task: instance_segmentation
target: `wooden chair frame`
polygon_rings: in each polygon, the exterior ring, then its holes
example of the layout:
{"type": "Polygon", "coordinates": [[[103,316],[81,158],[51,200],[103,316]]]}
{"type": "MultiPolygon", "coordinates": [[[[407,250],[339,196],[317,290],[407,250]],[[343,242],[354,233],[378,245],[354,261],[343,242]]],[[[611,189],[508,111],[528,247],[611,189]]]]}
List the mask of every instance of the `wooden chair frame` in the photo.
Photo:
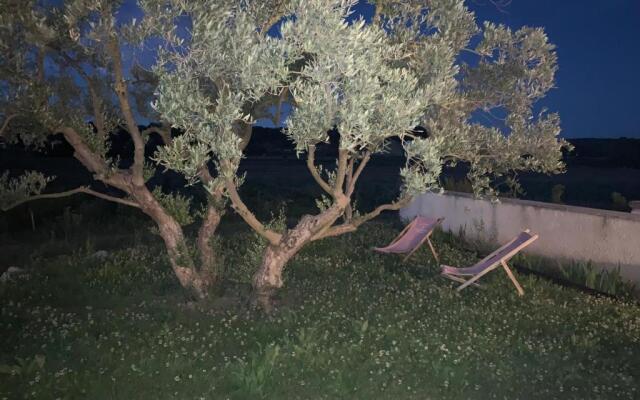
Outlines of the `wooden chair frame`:
{"type": "MultiPolygon", "coordinates": [[[[515,287],[520,296],[524,295],[524,290],[513,274],[507,262],[519,252],[533,242],[538,239],[539,235],[535,234],[529,239],[518,246],[485,269],[474,275],[469,279],[465,279],[457,275],[446,274],[443,271],[442,276],[462,283],[456,290],[459,292],[465,288],[471,285],[479,286],[476,282],[483,276],[500,266],[501,266],[515,287]]],[[[517,238],[517,237],[499,248],[475,264],[479,264],[493,257],[502,249],[513,243],[517,238]]],[[[529,228],[523,232],[530,233],[529,228]]]]}

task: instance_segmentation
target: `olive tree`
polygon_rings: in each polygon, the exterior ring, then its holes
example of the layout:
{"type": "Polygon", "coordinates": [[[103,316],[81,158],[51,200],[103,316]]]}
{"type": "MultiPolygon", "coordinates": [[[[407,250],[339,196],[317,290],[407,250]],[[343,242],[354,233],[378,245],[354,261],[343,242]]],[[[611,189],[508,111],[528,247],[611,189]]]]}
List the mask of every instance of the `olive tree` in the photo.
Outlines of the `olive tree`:
{"type": "MultiPolygon", "coordinates": [[[[170,57],[161,62],[156,110],[187,133],[188,142],[178,144],[176,153],[188,156],[176,159],[170,150],[160,156],[165,166],[184,171],[192,160],[206,158],[215,161],[221,184],[234,209],[269,244],[253,278],[256,300],[268,308],[270,294],[283,285],[282,274],[287,262],[310,242],[353,231],[382,212],[402,208],[417,194],[440,189],[439,179],[443,166],[465,161],[469,166],[469,177],[478,195],[495,194],[494,183],[519,171],[562,172],[561,149],[566,143],[559,139],[559,117],[555,114],[533,114],[533,105],[553,87],[557,59],[553,48],[542,29],[524,28],[516,31],[486,22],[481,28],[462,0],[376,1],[376,13],[371,24],[361,19],[347,22],[358,0],[301,0],[288,2],[278,38],[260,37],[250,23],[254,18],[250,7],[240,7],[195,29],[189,49],[178,58],[170,57]],[[242,154],[242,142],[233,132],[240,126],[250,125],[256,118],[248,104],[253,104],[265,92],[293,105],[284,132],[294,142],[299,156],[304,157],[311,176],[324,191],[317,214],[303,216],[294,226],[281,232],[267,228],[244,203],[238,188],[242,182],[237,173],[242,154]],[[403,183],[399,197],[391,203],[381,204],[371,210],[356,210],[353,201],[358,182],[373,155],[386,152],[391,138],[399,138],[406,155],[406,165],[398,171],[403,183]],[[335,168],[327,169],[315,164],[316,146],[329,140],[328,132],[334,128],[340,133],[335,168]],[[496,124],[479,124],[474,115],[495,112],[504,115],[496,124]],[[427,129],[428,137],[416,135],[414,129],[418,125],[427,129]],[[234,68],[238,62],[246,62],[241,72],[234,68]],[[240,58],[237,53],[251,54],[250,58],[240,58]]],[[[215,3],[203,2],[205,8],[215,3]]]]}
{"type": "MultiPolygon", "coordinates": [[[[220,97],[221,106],[208,115],[226,128],[208,144],[233,158],[248,142],[251,132],[243,116],[248,113],[259,114],[273,98],[266,93],[278,74],[267,70],[260,72],[273,58],[254,60],[253,55],[261,53],[266,32],[285,10],[279,1],[261,1],[259,5],[243,8],[252,19],[247,19],[234,31],[223,31],[229,15],[239,5],[234,1],[205,2],[142,0],[136,2],[145,15],[142,20],[122,20],[117,17],[123,2],[111,0],[67,0],[61,3],[30,0],[0,0],[0,88],[0,136],[9,141],[18,141],[38,147],[50,135],[60,133],[73,148],[75,157],[92,175],[94,180],[108,187],[109,191],[95,189],[96,185],[73,188],[61,193],[47,193],[47,185],[53,178],[33,171],[18,177],[10,177],[7,173],[0,175],[0,208],[5,211],[29,200],[60,197],[83,193],[139,209],[153,220],[166,247],[171,265],[181,285],[200,298],[206,297],[208,288],[220,279],[220,267],[212,242],[225,207],[224,182],[210,166],[206,140],[189,130],[179,137],[171,134],[170,112],[162,120],[151,106],[158,80],[152,70],[143,68],[143,56],[180,55],[188,46],[189,34],[180,34],[181,28],[192,26],[194,44],[214,26],[222,30],[221,36],[211,38],[218,46],[218,54],[208,55],[214,69],[222,65],[215,60],[222,60],[228,76],[247,75],[244,79],[253,81],[254,91],[250,98],[220,97]],[[194,244],[185,236],[183,225],[193,223],[195,217],[188,198],[152,188],[148,182],[157,167],[170,161],[185,173],[188,184],[201,186],[206,192],[207,203],[200,212],[198,233],[194,244]],[[110,135],[115,129],[125,130],[133,144],[132,154],[109,157],[110,135]],[[159,134],[163,143],[155,157],[145,157],[145,148],[151,134],[159,134]],[[137,122],[144,119],[161,122],[142,130],[137,122]],[[186,160],[185,146],[190,146],[186,160]]],[[[186,95],[182,107],[209,107],[210,103],[190,102],[186,95]]],[[[227,93],[227,88],[219,85],[220,93],[227,93]]],[[[183,96],[184,92],[176,91],[173,96],[183,96]]]]}

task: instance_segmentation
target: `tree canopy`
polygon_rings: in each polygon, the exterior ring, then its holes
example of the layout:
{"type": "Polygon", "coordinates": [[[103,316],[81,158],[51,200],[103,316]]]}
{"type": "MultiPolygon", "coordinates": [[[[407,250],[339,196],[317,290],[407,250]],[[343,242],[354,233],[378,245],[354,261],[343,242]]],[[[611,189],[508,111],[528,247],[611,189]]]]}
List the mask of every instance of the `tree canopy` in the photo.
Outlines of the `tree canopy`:
{"type": "MultiPolygon", "coordinates": [[[[495,185],[522,171],[557,173],[563,171],[559,116],[545,111],[534,113],[537,102],[553,87],[557,63],[555,49],[542,29],[525,27],[517,30],[487,22],[480,26],[462,0],[371,1],[377,7],[371,23],[352,15],[358,0],[304,0],[238,1],[138,0],[144,19],[122,22],[116,18],[120,2],[75,0],[56,7],[35,1],[16,2],[0,14],[0,47],[6,55],[1,62],[3,135],[37,145],[44,134],[61,132],[74,148],[76,158],[102,182],[124,193],[122,198],[84,188],[75,190],[138,207],[155,221],[168,248],[174,269],[183,283],[198,270],[191,261],[183,265],[185,238],[163,195],[147,186],[148,171],[156,165],[183,173],[188,183],[202,185],[209,197],[198,240],[201,253],[212,259],[211,249],[204,245],[214,232],[227,201],[252,228],[270,243],[254,280],[254,287],[261,291],[282,286],[281,272],[288,260],[310,241],[350,232],[385,210],[397,210],[423,191],[440,190],[439,179],[444,166],[466,163],[476,194],[496,195],[495,185]],[[238,189],[244,179],[237,171],[256,119],[271,118],[293,142],[299,157],[306,157],[308,171],[324,192],[317,214],[305,216],[293,227],[282,232],[267,228],[244,202],[238,189]],[[353,201],[359,178],[372,157],[387,152],[390,139],[399,139],[406,155],[400,195],[394,202],[368,210],[357,210],[353,201]],[[127,167],[107,156],[109,131],[124,126],[134,144],[133,163],[127,167]],[[316,165],[316,146],[328,142],[330,129],[340,133],[334,169],[316,165]],[[145,143],[152,132],[160,134],[164,143],[150,160],[145,160],[145,143]],[[152,48],[156,63],[152,69],[137,64],[135,54],[152,48]],[[141,131],[137,122],[142,117],[161,123],[148,131],[141,131]],[[292,109],[285,121],[281,121],[283,103],[292,109]],[[492,123],[482,123],[481,115],[489,116],[492,123]],[[428,134],[416,134],[418,125],[428,134]],[[171,126],[181,133],[171,136],[171,126]]],[[[4,176],[0,183],[13,197],[6,204],[20,203],[19,197],[40,196],[48,179],[34,172],[15,181],[4,176]]]]}

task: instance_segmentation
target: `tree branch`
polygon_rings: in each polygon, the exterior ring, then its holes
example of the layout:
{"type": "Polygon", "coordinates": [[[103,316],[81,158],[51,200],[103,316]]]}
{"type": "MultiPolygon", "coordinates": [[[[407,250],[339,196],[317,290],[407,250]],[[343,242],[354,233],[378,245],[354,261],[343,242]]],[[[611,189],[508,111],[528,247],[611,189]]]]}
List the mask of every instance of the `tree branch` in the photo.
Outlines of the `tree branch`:
{"type": "Polygon", "coordinates": [[[351,222],[346,223],[334,226],[321,232],[312,238],[312,241],[320,240],[329,237],[333,237],[356,231],[358,227],[351,222]]]}
{"type": "Polygon", "coordinates": [[[274,124],[274,126],[278,126],[280,124],[281,120],[282,107],[284,102],[288,96],[288,89],[287,87],[283,87],[279,95],[278,96],[278,102],[276,107],[276,111],[272,121],[274,124]]]}
{"type": "Polygon", "coordinates": [[[18,116],[18,114],[10,114],[10,115],[6,117],[0,128],[0,137],[2,137],[3,136],[11,121],[12,120],[18,116]]]}
{"type": "Polygon", "coordinates": [[[345,182],[346,187],[348,187],[353,178],[355,161],[356,161],[355,157],[351,157],[348,162],[347,166],[345,182]]]}
{"type": "Polygon", "coordinates": [[[370,212],[351,221],[351,222],[335,226],[328,229],[313,237],[313,241],[322,239],[328,237],[338,236],[350,232],[356,231],[359,226],[376,217],[384,211],[394,211],[406,206],[411,201],[411,197],[405,197],[395,202],[382,205],[370,212]]]}
{"type": "Polygon", "coordinates": [[[80,187],[65,192],[41,194],[32,196],[14,203],[8,206],[2,208],[2,211],[7,211],[20,205],[32,201],[42,199],[51,199],[67,197],[79,193],[89,194],[96,197],[121,204],[137,208],[141,208],[136,202],[112,196],[95,191],[87,187],[80,187]]]}
{"type": "Polygon", "coordinates": [[[240,148],[243,152],[248,145],[251,139],[252,135],[252,125],[248,124],[243,121],[238,121],[237,126],[238,124],[238,129],[237,133],[241,139],[240,148]]]}
{"type": "Polygon", "coordinates": [[[112,171],[102,158],[95,154],[87,145],[81,136],[72,127],[63,127],[56,130],[56,132],[61,132],[64,136],[66,140],[74,149],[74,157],[86,168],[94,174],[94,178],[128,193],[130,193],[130,177],[120,172],[116,172],[112,171]]]}
{"type": "Polygon", "coordinates": [[[334,192],[330,185],[322,178],[318,170],[315,165],[315,155],[316,149],[315,145],[310,145],[308,149],[307,166],[314,179],[323,190],[332,196],[334,196],[334,192]]]}
{"type": "Polygon", "coordinates": [[[270,28],[281,19],[284,15],[283,13],[285,9],[284,7],[285,3],[284,1],[278,3],[273,13],[265,23],[261,26],[259,31],[262,36],[266,36],[270,28]]]}
{"type": "Polygon", "coordinates": [[[173,138],[171,136],[171,127],[163,123],[162,126],[158,127],[154,126],[149,126],[140,133],[144,136],[154,133],[158,134],[161,138],[165,146],[169,146],[173,142],[173,138]]]}
{"type": "Polygon", "coordinates": [[[113,62],[113,66],[115,78],[115,90],[119,100],[121,110],[125,118],[128,130],[134,144],[134,162],[132,166],[133,178],[133,183],[137,186],[143,186],[145,182],[143,174],[143,170],[145,158],[144,156],[145,144],[134,117],[128,96],[129,96],[127,84],[124,76],[119,43],[116,37],[112,36],[107,47],[113,62]]]}
{"type": "Polygon", "coordinates": [[[400,199],[395,202],[381,205],[372,211],[356,219],[356,227],[376,217],[384,211],[396,211],[405,206],[411,201],[412,197],[405,197],[400,199]]]}
{"type": "MultiPolygon", "coordinates": [[[[345,184],[347,188],[350,188],[353,178],[355,159],[354,157],[350,158],[347,166],[346,179],[345,184]]],[[[349,195],[349,205],[348,203],[345,209],[344,216],[345,221],[351,221],[353,214],[353,208],[351,204],[351,199],[349,195]]]]}
{"type": "Polygon", "coordinates": [[[349,154],[348,150],[340,149],[338,157],[338,166],[336,174],[336,180],[334,188],[334,192],[342,194],[344,193],[344,184],[347,172],[348,163],[349,159],[349,154]]]}
{"type": "Polygon", "coordinates": [[[101,100],[96,90],[94,78],[85,72],[78,60],[73,58],[60,49],[55,48],[51,45],[48,45],[49,48],[56,51],[64,61],[74,69],[86,82],[88,90],[95,122],[95,125],[98,132],[99,136],[105,139],[108,134],[105,130],[106,125],[102,111],[102,98],[101,100]]]}
{"type": "Polygon", "coordinates": [[[247,224],[257,233],[269,241],[272,245],[278,245],[282,235],[267,228],[259,221],[242,200],[232,179],[225,179],[225,186],[233,207],[247,224]]]}
{"type": "Polygon", "coordinates": [[[76,130],[70,127],[63,127],[56,130],[63,134],[66,140],[74,149],[74,157],[77,159],[91,172],[98,175],[98,179],[107,175],[108,167],[105,162],[88,147],[81,136],[76,131],[76,130]]]}
{"type": "Polygon", "coordinates": [[[40,84],[44,83],[45,77],[45,68],[44,66],[46,53],[44,48],[39,46],[38,50],[37,59],[37,80],[40,84]]]}
{"type": "Polygon", "coordinates": [[[347,188],[347,197],[351,197],[355,189],[356,184],[362,172],[369,161],[371,157],[371,154],[368,150],[359,164],[355,172],[351,178],[347,188]]]}
{"type": "Polygon", "coordinates": [[[87,83],[92,107],[97,131],[99,136],[104,140],[106,140],[107,136],[105,119],[103,114],[102,105],[102,100],[98,95],[97,91],[96,91],[93,79],[87,77],[87,83]]]}

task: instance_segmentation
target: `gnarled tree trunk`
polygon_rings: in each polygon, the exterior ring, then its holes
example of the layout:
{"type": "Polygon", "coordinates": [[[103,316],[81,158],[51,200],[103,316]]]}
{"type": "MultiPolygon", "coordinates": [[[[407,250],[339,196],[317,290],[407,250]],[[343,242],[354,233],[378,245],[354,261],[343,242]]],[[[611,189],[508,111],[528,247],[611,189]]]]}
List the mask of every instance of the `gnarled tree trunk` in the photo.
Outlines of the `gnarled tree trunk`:
{"type": "Polygon", "coordinates": [[[196,244],[200,259],[200,271],[201,275],[206,276],[211,284],[219,283],[222,273],[216,251],[212,245],[211,241],[219,225],[222,215],[222,211],[213,203],[208,206],[205,216],[197,235],[196,244]]]}
{"type": "Polygon", "coordinates": [[[312,241],[316,235],[332,225],[343,213],[348,202],[348,198],[344,197],[336,201],[332,207],[315,216],[307,215],[302,218],[296,227],[285,232],[278,243],[268,245],[264,253],[260,267],[253,276],[252,280],[253,290],[253,304],[260,307],[268,313],[272,308],[272,295],[283,286],[282,275],[286,265],[304,246],[312,241]]]}
{"type": "Polygon", "coordinates": [[[189,252],[182,227],[162,206],[146,186],[136,184],[132,176],[122,171],[115,174],[110,174],[104,162],[90,150],[79,135],[70,127],[61,129],[67,140],[74,148],[74,156],[93,173],[95,178],[110,186],[120,189],[129,195],[132,201],[113,198],[109,196],[98,196],[106,197],[110,200],[136,206],[156,223],[160,235],[164,241],[172,268],[182,286],[199,299],[207,297],[208,289],[220,280],[215,251],[211,246],[210,239],[215,233],[221,218],[222,192],[217,192],[210,203],[198,234],[197,243],[197,249],[199,253],[200,268],[197,268],[192,256],[189,252]]]}
{"type": "Polygon", "coordinates": [[[211,237],[215,232],[220,220],[220,213],[214,206],[209,207],[198,236],[197,245],[202,264],[197,268],[194,260],[190,252],[181,226],[172,216],[168,214],[148,189],[144,186],[135,186],[131,185],[131,194],[140,206],[141,210],[153,219],[165,244],[172,268],[182,287],[186,289],[199,299],[207,298],[209,288],[219,280],[219,275],[215,266],[216,259],[214,251],[209,241],[211,237]]]}

